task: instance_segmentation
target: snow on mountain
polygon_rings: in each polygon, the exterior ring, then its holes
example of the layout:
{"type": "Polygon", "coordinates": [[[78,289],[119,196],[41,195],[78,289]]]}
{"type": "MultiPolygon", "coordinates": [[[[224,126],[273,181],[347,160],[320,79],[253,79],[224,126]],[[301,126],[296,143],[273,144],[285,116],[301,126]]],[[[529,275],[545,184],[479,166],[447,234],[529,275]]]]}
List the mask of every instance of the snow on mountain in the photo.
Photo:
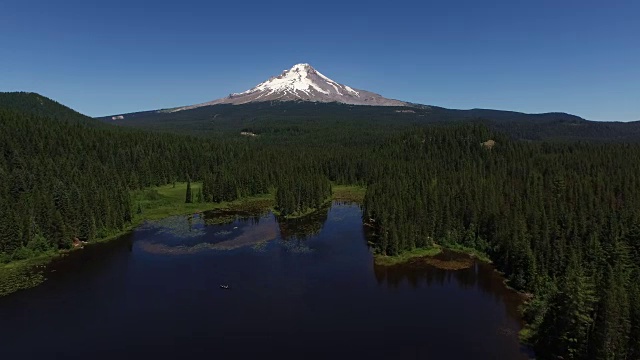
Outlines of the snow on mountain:
{"type": "Polygon", "coordinates": [[[281,75],[271,78],[244,92],[231,94],[224,98],[205,103],[172,109],[171,112],[218,104],[242,104],[254,102],[275,101],[299,101],[322,102],[336,102],[356,105],[405,106],[409,104],[401,101],[385,98],[377,94],[362,90],[357,90],[345,85],[336,82],[317,71],[310,64],[303,63],[294,65],[290,70],[284,70],[281,75]]]}

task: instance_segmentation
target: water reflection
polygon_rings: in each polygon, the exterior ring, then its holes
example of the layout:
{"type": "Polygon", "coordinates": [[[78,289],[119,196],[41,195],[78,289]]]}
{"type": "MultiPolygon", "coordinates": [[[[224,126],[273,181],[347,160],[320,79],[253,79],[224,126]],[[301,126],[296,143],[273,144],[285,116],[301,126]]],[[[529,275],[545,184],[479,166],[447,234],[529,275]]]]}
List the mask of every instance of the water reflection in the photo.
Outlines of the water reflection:
{"type": "Polygon", "coordinates": [[[276,218],[270,213],[263,214],[234,211],[213,211],[187,216],[178,216],[147,224],[144,229],[154,231],[156,235],[172,235],[170,236],[154,236],[137,242],[137,247],[148,253],[170,255],[186,255],[208,250],[231,250],[251,246],[257,247],[278,237],[278,228],[276,218]]]}
{"type": "Polygon", "coordinates": [[[390,266],[374,265],[374,274],[378,283],[395,289],[406,283],[415,289],[425,286],[445,286],[453,284],[463,289],[477,291],[492,296],[497,301],[505,302],[508,315],[513,318],[520,318],[519,306],[524,300],[523,296],[507,288],[501,275],[494,269],[492,265],[481,262],[467,255],[445,250],[434,259],[439,260],[435,263],[442,266],[437,266],[423,259],[416,259],[407,263],[390,266]],[[470,266],[453,270],[456,264],[468,262],[470,266]],[[454,262],[454,266],[448,267],[447,262],[454,262]]]}
{"type": "Polygon", "coordinates": [[[330,207],[328,203],[317,211],[302,218],[292,219],[279,218],[278,222],[281,236],[283,240],[304,240],[320,233],[327,220],[330,207]]]}
{"type": "Polygon", "coordinates": [[[251,211],[229,210],[223,209],[225,210],[212,210],[201,213],[203,220],[206,225],[221,225],[230,224],[236,221],[238,221],[249,224],[259,224],[261,219],[262,218],[269,214],[269,211],[261,210],[251,211]]]}
{"type": "Polygon", "coordinates": [[[198,358],[204,354],[224,358],[256,358],[271,353],[283,359],[348,357],[374,359],[454,358],[459,359],[524,359],[516,336],[519,329],[517,307],[520,301],[503,286],[501,277],[488,265],[457,255],[442,254],[438,259],[465,265],[461,270],[440,269],[421,260],[394,267],[373,266],[373,257],[367,247],[359,208],[334,203],[333,207],[296,221],[280,221],[271,213],[211,212],[144,226],[116,241],[90,246],[52,264],[57,271],[46,274],[51,278],[41,286],[0,299],[0,336],[3,340],[3,353],[12,358],[43,358],[50,357],[106,359],[138,353],[152,357],[148,349],[158,349],[162,358],[198,358]],[[220,290],[220,284],[231,284],[230,290],[220,290]],[[159,229],[160,224],[170,225],[173,230],[159,229]],[[197,236],[182,236],[182,232],[201,234],[197,236]],[[40,346],[31,346],[36,337],[40,346]],[[72,337],[75,345],[67,346],[72,337]]]}
{"type": "Polygon", "coordinates": [[[180,239],[198,237],[204,235],[204,222],[202,218],[198,213],[193,215],[185,216],[173,216],[158,220],[146,222],[141,228],[145,230],[150,229],[154,229],[158,231],[158,233],[167,234],[180,239]]]}

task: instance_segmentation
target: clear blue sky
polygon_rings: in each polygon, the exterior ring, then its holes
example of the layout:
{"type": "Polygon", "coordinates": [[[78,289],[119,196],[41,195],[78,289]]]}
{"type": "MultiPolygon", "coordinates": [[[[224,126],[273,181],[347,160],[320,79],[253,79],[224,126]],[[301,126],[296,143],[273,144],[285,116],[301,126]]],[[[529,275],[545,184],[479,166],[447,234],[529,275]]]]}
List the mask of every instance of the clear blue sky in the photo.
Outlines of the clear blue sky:
{"type": "Polygon", "coordinates": [[[97,116],[199,103],[246,90],[298,62],[307,62],[336,81],[397,99],[452,108],[489,108],[533,112],[564,111],[595,120],[640,120],[640,1],[507,0],[501,1],[388,1],[383,3],[336,1],[152,1],[56,1],[4,0],[0,5],[0,91],[31,91],[41,93],[91,116],[97,116]]]}

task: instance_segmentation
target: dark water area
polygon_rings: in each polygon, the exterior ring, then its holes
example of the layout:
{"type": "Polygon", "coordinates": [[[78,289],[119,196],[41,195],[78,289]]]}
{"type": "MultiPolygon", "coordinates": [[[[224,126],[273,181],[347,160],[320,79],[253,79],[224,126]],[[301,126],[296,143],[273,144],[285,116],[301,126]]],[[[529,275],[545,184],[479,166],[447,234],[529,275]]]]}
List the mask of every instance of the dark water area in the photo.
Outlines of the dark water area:
{"type": "MultiPolygon", "coordinates": [[[[47,281],[41,286],[0,298],[0,336],[2,359],[104,359],[121,358],[186,359],[190,358],[251,359],[262,357],[285,359],[528,359],[516,336],[521,326],[517,310],[519,296],[505,288],[500,277],[490,266],[465,257],[470,266],[460,270],[444,270],[419,261],[390,268],[374,266],[361,221],[361,211],[357,205],[334,204],[307,219],[280,223],[271,213],[258,215],[215,213],[170,218],[145,225],[116,241],[87,247],[53,263],[46,271],[47,281]]],[[[445,253],[442,260],[460,258],[457,254],[445,253]]]]}

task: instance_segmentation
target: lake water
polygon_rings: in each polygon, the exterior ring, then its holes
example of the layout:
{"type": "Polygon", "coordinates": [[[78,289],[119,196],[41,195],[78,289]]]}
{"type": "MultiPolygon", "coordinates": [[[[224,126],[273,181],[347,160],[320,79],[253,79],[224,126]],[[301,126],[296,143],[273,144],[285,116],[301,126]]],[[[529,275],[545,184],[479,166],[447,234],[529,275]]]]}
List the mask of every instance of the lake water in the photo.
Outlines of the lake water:
{"type": "Polygon", "coordinates": [[[244,214],[209,213],[187,217],[174,217],[145,225],[116,241],[87,247],[53,263],[46,271],[47,282],[38,287],[0,298],[0,349],[3,359],[31,358],[90,359],[137,358],[168,359],[198,358],[219,359],[272,358],[287,359],[527,359],[516,337],[521,325],[518,314],[519,296],[505,288],[500,277],[490,266],[452,254],[444,254],[438,259],[445,261],[451,258],[469,262],[469,267],[461,270],[444,270],[420,262],[389,268],[374,266],[361,221],[361,211],[357,205],[335,204],[303,221],[280,223],[271,213],[247,218],[244,214]]]}

